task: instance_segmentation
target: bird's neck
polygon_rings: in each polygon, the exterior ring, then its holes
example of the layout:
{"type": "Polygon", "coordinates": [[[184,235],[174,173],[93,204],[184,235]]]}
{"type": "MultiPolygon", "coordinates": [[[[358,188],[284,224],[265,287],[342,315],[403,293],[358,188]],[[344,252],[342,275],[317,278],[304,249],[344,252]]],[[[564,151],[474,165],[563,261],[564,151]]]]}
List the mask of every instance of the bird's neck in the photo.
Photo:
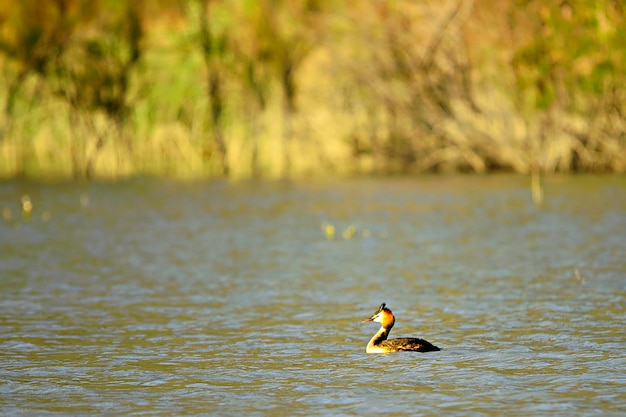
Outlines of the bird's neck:
{"type": "Polygon", "coordinates": [[[368,344],[368,346],[375,346],[379,344],[383,341],[387,339],[391,329],[393,325],[386,327],[381,327],[377,333],[372,337],[368,344]]]}

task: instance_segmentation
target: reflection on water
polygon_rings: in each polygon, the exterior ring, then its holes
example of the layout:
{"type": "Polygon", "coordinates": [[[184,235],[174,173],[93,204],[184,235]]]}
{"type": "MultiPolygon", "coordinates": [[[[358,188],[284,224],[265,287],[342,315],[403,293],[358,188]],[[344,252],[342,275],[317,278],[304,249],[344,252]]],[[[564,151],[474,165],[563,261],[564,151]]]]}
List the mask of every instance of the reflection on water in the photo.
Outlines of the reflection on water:
{"type": "Polygon", "coordinates": [[[479,415],[525,414],[587,415],[626,411],[626,256],[626,182],[620,177],[579,177],[547,180],[544,207],[533,207],[526,178],[502,176],[337,181],[324,183],[257,183],[137,181],[119,184],[39,185],[15,182],[0,185],[0,326],[0,404],[7,415],[40,415],[44,412],[85,415],[159,414],[356,415],[456,412],[479,415]],[[422,336],[445,350],[422,354],[366,355],[364,346],[377,327],[359,321],[370,314],[385,301],[398,317],[391,336],[422,336]],[[22,215],[25,194],[31,206],[27,218],[22,215]]]}

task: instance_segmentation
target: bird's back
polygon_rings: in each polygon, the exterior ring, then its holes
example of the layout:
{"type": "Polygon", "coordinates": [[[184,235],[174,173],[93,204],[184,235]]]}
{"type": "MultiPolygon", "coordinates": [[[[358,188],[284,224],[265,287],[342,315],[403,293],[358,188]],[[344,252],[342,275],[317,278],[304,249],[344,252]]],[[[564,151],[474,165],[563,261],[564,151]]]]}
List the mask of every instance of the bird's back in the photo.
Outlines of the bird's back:
{"type": "Polygon", "coordinates": [[[389,352],[408,351],[427,352],[434,351],[438,351],[442,350],[438,347],[425,340],[417,338],[395,338],[382,341],[377,345],[389,352]]]}

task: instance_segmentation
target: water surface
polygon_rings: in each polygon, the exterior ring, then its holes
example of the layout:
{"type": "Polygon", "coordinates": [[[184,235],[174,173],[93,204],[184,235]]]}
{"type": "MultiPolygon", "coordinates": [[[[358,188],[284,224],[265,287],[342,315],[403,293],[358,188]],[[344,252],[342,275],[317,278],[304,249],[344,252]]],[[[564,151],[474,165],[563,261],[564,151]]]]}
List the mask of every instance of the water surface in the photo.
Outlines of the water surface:
{"type": "Polygon", "coordinates": [[[18,182],[0,183],[0,383],[0,406],[5,415],[334,415],[371,416],[380,414],[545,415],[597,415],[626,413],[626,180],[622,177],[585,177],[551,178],[546,181],[544,206],[533,206],[526,178],[513,176],[475,176],[270,183],[256,182],[182,182],[142,180],[110,184],[103,183],[47,185],[18,182]],[[397,314],[392,336],[420,336],[445,349],[440,352],[367,355],[364,348],[377,326],[359,321],[372,314],[383,301],[397,314]],[[22,197],[28,195],[33,207],[31,214],[22,213],[22,197]]]}

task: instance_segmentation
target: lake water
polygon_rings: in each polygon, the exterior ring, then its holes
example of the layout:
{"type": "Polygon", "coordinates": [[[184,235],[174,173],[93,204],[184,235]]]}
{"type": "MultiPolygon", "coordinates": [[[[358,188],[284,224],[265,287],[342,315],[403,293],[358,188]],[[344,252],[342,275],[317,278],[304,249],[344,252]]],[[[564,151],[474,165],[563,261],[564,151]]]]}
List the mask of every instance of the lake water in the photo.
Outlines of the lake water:
{"type": "Polygon", "coordinates": [[[544,205],[533,206],[527,178],[515,176],[470,176],[287,182],[185,182],[146,180],[110,183],[44,185],[16,181],[0,183],[0,405],[3,415],[163,415],[344,416],[410,415],[528,416],[617,415],[626,412],[626,177],[559,177],[546,179],[544,205]],[[396,324],[390,336],[422,337],[444,349],[440,352],[367,355],[364,346],[377,329],[377,323],[360,323],[384,302],[396,313],[396,324]]]}

